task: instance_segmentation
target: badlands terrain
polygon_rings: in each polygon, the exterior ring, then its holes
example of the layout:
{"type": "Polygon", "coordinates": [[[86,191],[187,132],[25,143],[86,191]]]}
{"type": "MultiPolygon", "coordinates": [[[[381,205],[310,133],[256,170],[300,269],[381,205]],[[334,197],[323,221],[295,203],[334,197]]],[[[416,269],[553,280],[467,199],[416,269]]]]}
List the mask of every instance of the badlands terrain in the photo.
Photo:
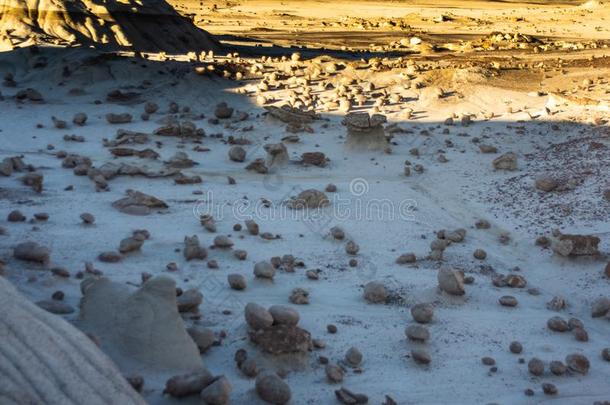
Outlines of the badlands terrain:
{"type": "Polygon", "coordinates": [[[172,1],[147,9],[135,2],[117,2],[117,9],[100,9],[85,1],[79,10],[57,8],[58,1],[35,2],[5,1],[0,18],[0,257],[0,403],[415,404],[535,403],[608,404],[610,396],[610,5],[599,2],[369,1],[230,1],[224,2],[172,1]],[[46,13],[20,12],[25,4],[54,4],[46,13]]]}

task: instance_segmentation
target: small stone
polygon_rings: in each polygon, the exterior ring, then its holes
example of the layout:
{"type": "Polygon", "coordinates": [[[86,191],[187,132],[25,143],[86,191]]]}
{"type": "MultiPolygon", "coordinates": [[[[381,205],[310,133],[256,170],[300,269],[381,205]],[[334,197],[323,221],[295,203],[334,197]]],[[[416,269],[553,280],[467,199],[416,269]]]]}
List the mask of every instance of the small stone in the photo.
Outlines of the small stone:
{"type": "Polygon", "coordinates": [[[511,151],[500,156],[492,161],[493,166],[495,170],[505,170],[512,171],[517,170],[517,155],[511,151]]]}
{"type": "Polygon", "coordinates": [[[309,304],[309,292],[301,288],[296,288],[294,289],[293,289],[289,298],[290,302],[297,305],[304,305],[309,304]]]}
{"type": "Polygon", "coordinates": [[[351,240],[347,242],[345,248],[346,253],[350,255],[355,255],[358,253],[359,249],[359,247],[357,243],[351,240]]]}
{"type": "Polygon", "coordinates": [[[361,353],[357,348],[353,347],[352,347],[346,352],[345,356],[345,360],[347,364],[353,367],[359,367],[363,360],[363,357],[361,353]]]}
{"type": "Polygon", "coordinates": [[[415,263],[417,260],[415,254],[411,253],[407,253],[409,254],[403,254],[399,256],[396,260],[396,263],[401,265],[415,263]]]}
{"type": "Polygon", "coordinates": [[[228,106],[226,102],[220,102],[216,107],[214,113],[217,119],[227,119],[231,117],[233,115],[234,109],[228,106]]]}
{"type": "Polygon", "coordinates": [[[235,162],[244,162],[246,158],[246,152],[244,148],[240,146],[232,146],[229,150],[228,154],[230,159],[231,160],[235,162]]]}
{"type": "Polygon", "coordinates": [[[274,373],[261,373],[256,377],[255,387],[256,391],[260,398],[272,404],[281,405],[285,404],[291,400],[291,391],[289,386],[278,376],[274,373]]]}
{"type": "Polygon", "coordinates": [[[122,258],[121,254],[117,252],[113,251],[107,251],[100,253],[98,256],[98,260],[102,262],[110,263],[114,263],[119,262],[122,258]]]}
{"type": "Polygon", "coordinates": [[[296,326],[300,320],[300,316],[298,312],[292,308],[287,306],[281,305],[273,305],[268,310],[272,317],[275,324],[279,324],[291,326],[296,326]]]}
{"type": "Polygon", "coordinates": [[[451,269],[446,267],[444,267],[439,270],[437,277],[439,288],[449,294],[452,295],[460,296],[465,294],[464,283],[464,278],[462,273],[451,269]]]}
{"type": "Polygon", "coordinates": [[[535,186],[538,190],[546,192],[550,192],[556,189],[559,185],[558,181],[552,177],[550,176],[545,175],[538,177],[535,181],[535,186]]]}
{"type": "Polygon", "coordinates": [[[274,319],[268,310],[261,306],[255,303],[248,303],[245,308],[245,319],[248,324],[252,329],[257,330],[266,328],[270,327],[274,323],[274,319]]]}
{"type": "Polygon", "coordinates": [[[491,226],[489,222],[486,220],[484,219],[480,219],[475,222],[475,227],[478,229],[489,229],[491,226]]]}
{"type": "Polygon", "coordinates": [[[227,277],[229,285],[232,289],[240,291],[246,289],[247,285],[246,279],[243,275],[235,273],[231,274],[230,273],[227,277]]]}
{"type": "Polygon", "coordinates": [[[228,237],[224,235],[219,235],[215,237],[213,242],[215,247],[223,249],[228,249],[232,247],[233,245],[233,241],[228,237]]]}
{"type": "Polygon", "coordinates": [[[127,253],[135,251],[140,249],[144,242],[144,240],[139,238],[129,237],[121,240],[119,247],[119,252],[122,253],[127,253]]]}
{"type": "Polygon", "coordinates": [[[541,359],[536,358],[532,358],[528,363],[528,371],[532,374],[536,376],[541,376],[544,372],[544,364],[541,359]]]}
{"type": "Polygon", "coordinates": [[[55,267],[51,269],[52,274],[58,277],[61,277],[66,278],[70,277],[70,273],[69,272],[66,268],[62,267],[55,267]]]}
{"type": "Polygon", "coordinates": [[[534,396],[535,392],[531,389],[529,388],[524,390],[524,394],[527,396],[534,396]]]}
{"type": "Polygon", "coordinates": [[[258,235],[259,233],[259,227],[257,223],[255,221],[251,220],[246,220],[245,223],[246,227],[248,231],[251,235],[258,235]]]}
{"type": "Polygon", "coordinates": [[[421,304],[417,304],[412,307],[410,312],[414,320],[417,322],[425,324],[429,323],[432,320],[434,312],[434,307],[430,304],[423,303],[421,304]]]}
{"type": "Polygon", "coordinates": [[[239,260],[245,260],[247,257],[247,251],[237,249],[239,250],[235,250],[233,254],[239,260]]]}
{"type": "Polygon", "coordinates": [[[325,191],[331,193],[337,192],[337,186],[333,184],[329,184],[325,187],[325,191]]]}
{"type": "Polygon", "coordinates": [[[473,256],[475,259],[482,260],[486,259],[487,255],[487,253],[482,249],[477,249],[473,252],[473,256]]]}
{"type": "Polygon", "coordinates": [[[547,327],[551,330],[558,332],[564,332],[569,330],[570,329],[567,322],[562,317],[557,316],[550,318],[547,322],[547,327]]]}
{"type": "Polygon", "coordinates": [[[506,295],[508,296],[503,296],[499,298],[499,302],[502,306],[513,307],[517,306],[518,304],[518,302],[516,298],[512,296],[510,296],[506,295]]]}
{"type": "Polygon", "coordinates": [[[405,329],[405,333],[408,338],[413,341],[421,342],[425,342],[430,338],[430,334],[427,328],[423,326],[419,325],[410,325],[405,329]]]}
{"type": "Polygon", "coordinates": [[[332,334],[333,334],[337,333],[337,329],[336,325],[332,324],[328,324],[327,327],[327,331],[332,334]]]}
{"type": "Polygon", "coordinates": [[[482,364],[486,365],[487,366],[493,366],[496,364],[495,359],[494,359],[490,357],[483,357],[481,360],[482,364]]]}
{"type": "Polygon", "coordinates": [[[578,353],[568,355],[565,359],[565,362],[569,370],[573,372],[579,373],[584,375],[587,374],[590,366],[590,363],[587,357],[583,355],[578,353]]]}
{"type": "Polygon", "coordinates": [[[76,125],[80,126],[84,126],[88,118],[86,114],[82,112],[78,113],[76,113],[73,118],[73,123],[76,125]]]}
{"type": "Polygon", "coordinates": [[[610,313],[610,298],[604,297],[596,299],[593,303],[592,306],[591,316],[594,318],[601,317],[605,316],[609,311],[610,313]]]}
{"type": "Polygon", "coordinates": [[[258,373],[258,368],[256,363],[254,359],[245,359],[240,365],[239,363],[239,368],[245,376],[252,378],[255,377],[258,373]]]}
{"type": "Polygon", "coordinates": [[[574,336],[577,341],[583,342],[587,342],[589,339],[587,331],[583,328],[579,327],[577,327],[573,329],[574,336]]]}
{"type": "Polygon", "coordinates": [[[602,357],[605,361],[609,361],[610,363],[610,348],[604,348],[601,353],[602,357]]]}
{"type": "Polygon", "coordinates": [[[166,393],[175,398],[181,398],[193,395],[197,395],[215,379],[207,370],[203,369],[203,370],[187,374],[178,375],[174,376],[167,380],[163,393],[166,393]]]}
{"type": "Polygon", "coordinates": [[[429,354],[423,349],[412,349],[411,352],[411,356],[415,362],[419,364],[426,365],[430,363],[431,362],[431,358],[429,354]]]}
{"type": "Polygon", "coordinates": [[[509,350],[514,354],[519,354],[522,352],[523,348],[521,343],[517,341],[512,341],[509,346],[509,350]]]}
{"type": "Polygon", "coordinates": [[[547,308],[551,310],[558,311],[565,309],[567,305],[565,299],[562,297],[558,296],[554,296],[547,304],[547,308]]]}
{"type": "Polygon", "coordinates": [[[26,218],[19,210],[13,210],[8,214],[7,219],[8,222],[23,222],[27,219],[26,218]]]}
{"type": "Polygon", "coordinates": [[[41,263],[47,263],[50,259],[50,253],[51,253],[49,249],[35,242],[25,242],[17,245],[14,249],[13,255],[16,259],[41,263]]]}
{"type": "Polygon", "coordinates": [[[331,235],[334,239],[339,240],[343,240],[345,236],[345,234],[343,230],[339,227],[332,227],[330,230],[331,235]]]}
{"type": "Polygon", "coordinates": [[[229,403],[229,400],[232,389],[232,386],[229,381],[225,376],[221,376],[207,386],[200,392],[200,396],[204,403],[208,405],[224,405],[229,403]]]}
{"type": "Polygon", "coordinates": [[[179,312],[196,312],[199,306],[203,301],[203,295],[196,289],[192,288],[185,291],[179,296],[176,298],[177,306],[179,312]]]}
{"type": "Polygon", "coordinates": [[[543,383],[542,386],[543,392],[547,395],[554,395],[558,393],[558,391],[555,385],[551,383],[543,383]]]}
{"type": "Polygon", "coordinates": [[[327,364],[325,368],[326,375],[328,379],[331,383],[337,383],[342,382],[344,377],[344,373],[342,369],[337,365],[333,364],[327,364]]]}
{"type": "Polygon", "coordinates": [[[370,303],[376,304],[381,303],[385,303],[387,298],[388,294],[387,290],[383,284],[379,282],[371,281],[365,285],[363,295],[364,299],[370,303]]]}
{"type": "Polygon", "coordinates": [[[567,368],[566,366],[563,362],[559,361],[551,361],[549,367],[552,374],[559,376],[563,375],[567,372],[567,368]]]}
{"type": "Polygon", "coordinates": [[[94,223],[95,222],[95,218],[93,214],[87,213],[82,213],[80,216],[80,217],[84,224],[90,225],[94,223]]]}
{"type": "Polygon", "coordinates": [[[275,274],[275,268],[269,262],[265,261],[262,261],[255,264],[253,274],[254,272],[255,277],[260,278],[268,279],[272,280],[275,274]]]}
{"type": "Polygon", "coordinates": [[[366,395],[353,392],[342,386],[339,390],[335,390],[335,395],[338,401],[343,404],[350,405],[363,404],[367,404],[369,399],[366,395]]]}

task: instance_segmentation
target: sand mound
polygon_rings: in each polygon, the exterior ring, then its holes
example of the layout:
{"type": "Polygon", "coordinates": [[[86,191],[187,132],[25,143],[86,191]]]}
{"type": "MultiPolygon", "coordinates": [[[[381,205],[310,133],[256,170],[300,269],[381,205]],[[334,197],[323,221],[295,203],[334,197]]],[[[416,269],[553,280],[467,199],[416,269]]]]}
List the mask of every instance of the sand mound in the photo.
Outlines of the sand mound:
{"type": "Polygon", "coordinates": [[[91,0],[5,0],[0,3],[0,46],[4,48],[42,43],[48,43],[62,45],[102,45],[112,48],[125,48],[153,52],[157,51],[176,52],[216,49],[218,45],[208,33],[195,27],[191,21],[179,15],[169,4],[162,0],[148,0],[144,2],[133,0],[110,0],[102,2],[91,0]]]}

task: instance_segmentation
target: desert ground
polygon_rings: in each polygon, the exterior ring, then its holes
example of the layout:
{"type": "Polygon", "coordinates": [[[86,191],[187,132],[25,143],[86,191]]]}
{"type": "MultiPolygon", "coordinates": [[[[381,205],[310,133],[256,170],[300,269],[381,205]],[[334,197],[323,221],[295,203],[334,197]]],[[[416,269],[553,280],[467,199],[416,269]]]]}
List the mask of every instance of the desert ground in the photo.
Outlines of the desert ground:
{"type": "MultiPolygon", "coordinates": [[[[79,390],[33,380],[36,371],[61,374],[74,372],[53,363],[73,349],[54,355],[61,334],[44,341],[10,318],[13,296],[23,295],[23,307],[49,325],[60,318],[84,333],[67,331],[80,355],[109,357],[108,373],[126,377],[126,399],[109,395],[88,403],[344,404],[608,404],[610,394],[610,5],[599,2],[375,1],[232,1],[212,3],[174,0],[171,6],[219,41],[214,52],[171,53],[124,49],[117,51],[65,42],[40,43],[8,33],[0,57],[0,276],[10,283],[0,311],[0,335],[11,348],[0,346],[0,359],[15,365],[32,350],[31,370],[0,366],[0,374],[13,375],[16,386],[29,386],[27,396],[0,384],[0,402],[54,403],[62,394],[74,400],[79,390]]],[[[94,385],[83,376],[76,384],[94,385]]]]}

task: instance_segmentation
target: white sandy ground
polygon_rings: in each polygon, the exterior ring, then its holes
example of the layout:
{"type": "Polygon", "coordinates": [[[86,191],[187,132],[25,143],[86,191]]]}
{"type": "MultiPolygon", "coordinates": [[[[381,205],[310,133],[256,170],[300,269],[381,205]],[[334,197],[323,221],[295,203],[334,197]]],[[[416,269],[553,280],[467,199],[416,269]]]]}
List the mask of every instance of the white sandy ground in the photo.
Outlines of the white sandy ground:
{"type": "MultiPolygon", "coordinates": [[[[138,119],[143,105],[92,104],[112,89],[139,84],[145,77],[152,81],[141,99],[159,102],[162,114],[171,100],[210,117],[218,100],[251,114],[251,119],[234,125],[235,129],[255,125],[252,133],[210,125],[206,120],[196,121],[208,134],[241,135],[256,140],[248,149],[248,162],[265,154],[260,144],[279,142],[286,133],[283,124],[259,115],[264,111],[249,98],[231,92],[232,82],[195,76],[187,67],[177,78],[152,74],[161,67],[138,68],[125,60],[110,63],[111,69],[92,67],[66,80],[66,86],[57,86],[60,70],[26,71],[12,55],[0,55],[0,66],[15,66],[18,89],[2,88],[5,100],[0,102],[0,158],[23,154],[25,162],[43,168],[45,191],[39,196],[18,182],[17,177],[1,178],[0,222],[10,233],[0,237],[0,254],[7,259],[7,276],[30,300],[46,299],[59,288],[67,294],[65,300],[76,308],[80,300],[79,280],[55,278],[41,267],[13,260],[10,249],[19,242],[31,239],[52,248],[52,265],[65,265],[74,275],[89,260],[115,281],[138,284],[141,272],[170,275],[181,288],[199,287],[203,293],[202,323],[216,331],[227,330],[228,338],[202,356],[202,362],[215,374],[225,374],[233,385],[232,404],[261,403],[253,390],[254,384],[237,370],[232,356],[239,347],[254,355],[258,350],[248,343],[242,308],[248,302],[291,305],[287,299],[294,286],[310,290],[311,304],[295,307],[301,315],[301,326],[326,342],[327,348],[311,353],[303,370],[291,372],[286,379],[293,392],[293,404],[336,404],[333,391],[339,387],[326,382],[324,367],[316,362],[319,354],[338,362],[349,347],[356,346],[364,354],[363,373],[347,373],[343,386],[369,395],[371,405],[381,403],[386,393],[402,404],[539,403],[590,404],[597,400],[610,400],[610,363],[603,361],[599,352],[610,344],[610,322],[590,317],[590,302],[609,293],[610,280],[600,275],[606,261],[590,259],[567,260],[533,245],[536,235],[549,232],[555,224],[530,222],[526,216],[518,218],[500,202],[494,206],[485,200],[497,183],[528,171],[522,156],[537,148],[601,130],[585,125],[598,110],[569,105],[556,115],[541,117],[546,123],[531,122],[525,113],[506,115],[468,127],[452,126],[450,136],[434,131],[450,162],[438,163],[434,152],[415,159],[407,152],[414,146],[431,153],[440,147],[427,145],[419,130],[439,125],[452,112],[505,111],[502,99],[541,113],[547,98],[482,86],[465,99],[448,105],[436,101],[425,107],[425,118],[399,123],[416,133],[396,135],[392,154],[346,151],[340,115],[313,124],[314,134],[300,134],[301,143],[286,145],[295,161],[302,152],[321,150],[332,160],[326,169],[289,164],[278,177],[253,174],[227,158],[228,146],[218,139],[204,138],[203,145],[212,151],[196,153],[188,142],[183,150],[200,165],[184,172],[202,175],[202,185],[178,186],[170,179],[118,178],[110,181],[110,192],[95,193],[92,181],[66,170],[45,146],[89,156],[98,165],[113,158],[100,141],[114,136],[117,127],[152,133],[160,113],[147,123],[138,119]],[[203,262],[185,262],[180,251],[184,235],[196,234],[208,246],[215,235],[205,232],[194,214],[196,190],[212,193],[214,203],[238,205],[244,195],[253,203],[264,197],[276,203],[307,188],[323,189],[328,182],[338,185],[337,196],[358,204],[349,187],[354,179],[364,179],[368,188],[360,200],[387,199],[396,207],[408,199],[417,204],[412,219],[332,219],[332,207],[323,212],[331,220],[312,223],[289,219],[258,220],[262,230],[280,234],[282,239],[268,241],[231,230],[236,221],[228,207],[218,225],[218,234],[232,235],[236,248],[248,250],[248,260],[236,261],[230,252],[210,250],[210,258],[218,260],[221,269],[209,270],[203,262]],[[445,261],[476,277],[463,298],[450,297],[437,292],[436,263],[424,260],[435,230],[460,228],[469,230],[464,243],[448,247],[445,261]],[[430,367],[417,366],[407,355],[415,344],[405,340],[404,327],[412,322],[408,307],[417,302],[434,302],[436,316],[430,327],[431,339],[425,346],[433,358],[430,367]],[[518,359],[562,360],[572,352],[584,353],[592,363],[587,376],[532,377],[518,359]],[[294,274],[278,273],[273,283],[254,280],[252,272],[254,262],[289,253],[305,261],[306,268],[321,268],[321,280],[309,281],[300,268],[294,274]],[[124,215],[110,206],[130,187],[157,196],[170,204],[169,212],[143,217],[124,215]],[[470,139],[485,132],[500,152],[515,151],[523,163],[518,173],[492,171],[491,161],[496,155],[482,155],[470,139]],[[115,265],[96,261],[97,253],[117,248],[119,240],[139,228],[148,229],[152,235],[139,253],[132,253],[115,265]],[[518,265],[529,286],[541,291],[536,297],[525,290],[493,288],[487,265],[504,274],[518,265]],[[577,342],[571,334],[551,332],[546,327],[547,318],[556,315],[581,318],[589,334],[589,343],[577,342]],[[370,280],[382,281],[405,301],[387,305],[369,305],[363,300],[361,286],[370,280]],[[330,239],[326,231],[337,224],[359,243],[358,268],[348,268],[343,244],[330,239]],[[36,87],[47,100],[41,105],[18,104],[9,96],[25,87],[36,87]],[[85,128],[53,129],[51,115],[70,120],[74,113],[84,111],[90,118],[85,128]],[[36,212],[49,212],[47,223],[6,223],[7,213],[18,208],[29,218],[36,212]],[[109,126],[104,118],[107,112],[131,112],[136,118],[131,125],[109,126]],[[250,283],[243,293],[228,289],[227,273],[243,273],[250,283]],[[566,298],[570,307],[560,314],[547,310],[546,303],[557,294],[566,298]],[[405,159],[425,165],[426,172],[405,177],[402,173],[405,159]],[[421,260],[414,266],[395,265],[396,256],[414,251],[421,260]],[[497,303],[501,295],[514,295],[520,302],[516,308],[504,308],[497,303]],[[543,381],[556,384],[560,394],[550,398],[540,391],[543,381]],[[84,211],[96,215],[95,226],[83,227],[78,216],[84,211]],[[499,371],[492,373],[480,363],[483,356],[495,357],[499,371]],[[525,347],[521,356],[509,353],[508,344],[517,339],[525,347]],[[86,143],[63,142],[64,133],[85,135],[86,143]],[[521,125],[529,132],[518,136],[506,126],[527,118],[521,125]],[[475,248],[485,248],[489,257],[482,263],[471,258],[475,248]],[[473,225],[478,218],[488,218],[493,228],[477,231],[473,225]],[[88,94],[77,97],[66,95],[71,87],[83,87],[88,94]],[[498,242],[499,234],[510,231],[512,241],[506,246],[498,242]],[[164,266],[173,260],[179,264],[179,273],[167,273],[164,266]],[[325,332],[327,323],[337,324],[339,331],[334,336],[325,332]],[[560,123],[561,131],[549,131],[547,122],[560,123]],[[523,390],[529,387],[537,391],[535,397],[525,397],[523,390]],[[445,138],[453,140],[455,148],[443,148],[445,138]],[[227,174],[238,180],[235,186],[227,185],[227,174]],[[568,118],[577,120],[581,125],[562,124],[568,118]],[[67,185],[74,185],[74,191],[62,191],[67,185]]],[[[584,186],[576,192],[580,199],[596,199],[606,207],[606,215],[592,220],[578,219],[563,232],[600,235],[602,253],[610,250],[610,224],[607,204],[595,188],[584,186]]],[[[170,403],[161,393],[164,381],[145,372],[145,398],[152,403],[170,403]]],[[[177,139],[152,137],[163,142],[162,159],[168,159],[177,150],[177,139]]],[[[263,210],[264,214],[281,211],[277,207],[263,210]]],[[[539,193],[532,187],[526,197],[539,193]]]]}

